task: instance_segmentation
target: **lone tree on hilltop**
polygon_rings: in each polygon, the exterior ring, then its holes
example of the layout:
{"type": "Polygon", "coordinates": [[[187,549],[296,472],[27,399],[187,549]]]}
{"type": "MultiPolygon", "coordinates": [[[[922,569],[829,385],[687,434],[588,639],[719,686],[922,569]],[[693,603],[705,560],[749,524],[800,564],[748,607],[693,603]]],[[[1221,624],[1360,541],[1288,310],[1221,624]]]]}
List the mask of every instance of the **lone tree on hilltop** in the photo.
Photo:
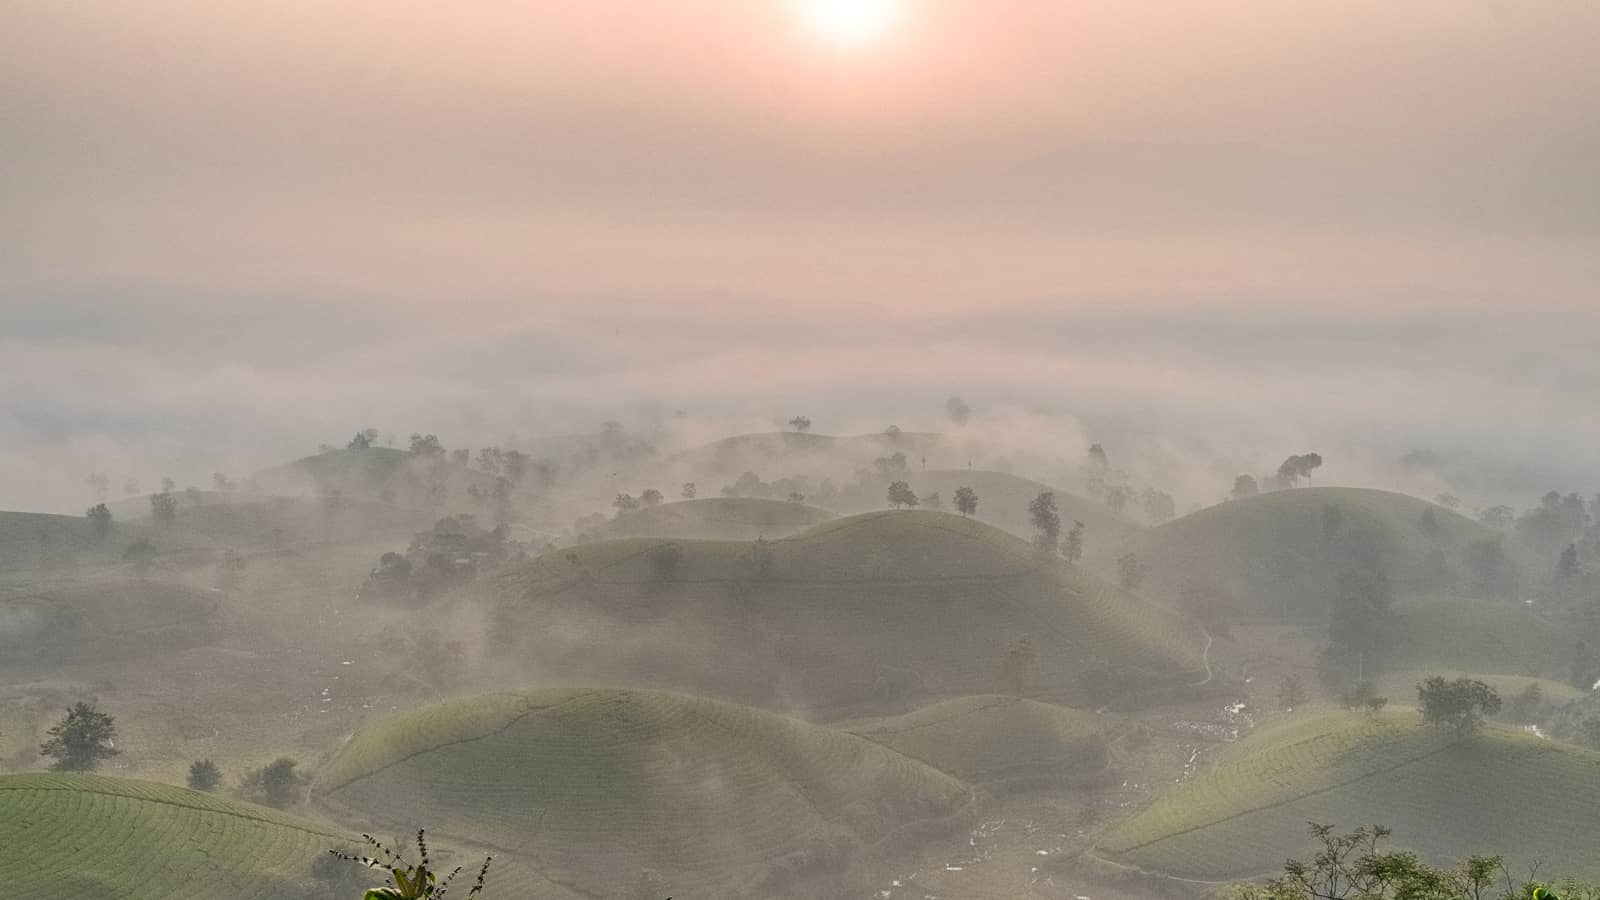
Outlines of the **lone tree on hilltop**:
{"type": "Polygon", "coordinates": [[[1061,551],[1063,556],[1068,562],[1076,564],[1082,559],[1084,551],[1084,538],[1085,526],[1083,522],[1075,520],[1062,543],[1061,551]]]}
{"type": "Polygon", "coordinates": [[[1459,734],[1470,733],[1479,727],[1483,717],[1495,715],[1501,708],[1501,699],[1492,687],[1480,680],[1463,677],[1448,682],[1441,676],[1433,676],[1417,686],[1419,701],[1424,721],[1439,728],[1451,728],[1459,734]]]}
{"type": "Polygon", "coordinates": [[[214,790],[221,784],[222,774],[218,766],[209,759],[202,759],[194,762],[190,767],[187,779],[187,786],[193,790],[208,792],[214,790]]]}
{"type": "Polygon", "coordinates": [[[1046,490],[1034,498],[1029,505],[1030,520],[1037,532],[1035,543],[1042,547],[1047,547],[1054,552],[1060,535],[1061,521],[1054,493],[1046,490]]]}
{"type": "Polygon", "coordinates": [[[890,505],[895,509],[906,508],[914,508],[919,504],[919,500],[906,481],[893,481],[889,486],[887,492],[887,498],[890,505]]]}
{"type": "Polygon", "coordinates": [[[1313,452],[1308,454],[1290,456],[1281,464],[1278,470],[1278,480],[1286,487],[1296,487],[1301,479],[1309,481],[1314,470],[1321,467],[1324,461],[1320,454],[1313,452]]]}
{"type": "Polygon", "coordinates": [[[684,500],[691,500],[696,498],[697,494],[697,486],[695,482],[686,482],[681,486],[680,495],[684,500]]]}
{"type": "Polygon", "coordinates": [[[86,511],[86,516],[91,523],[93,530],[97,537],[103,538],[110,532],[113,522],[113,516],[107,505],[103,502],[91,507],[86,511]]]}
{"type": "Polygon", "coordinates": [[[946,412],[949,418],[955,425],[963,427],[969,422],[971,414],[971,407],[958,396],[952,396],[946,402],[946,412]]]}
{"type": "Polygon", "coordinates": [[[55,760],[51,768],[58,771],[89,771],[96,767],[99,761],[116,755],[120,752],[115,746],[116,730],[113,717],[100,711],[91,704],[80,702],[69,709],[65,717],[48,731],[48,740],[41,744],[40,753],[55,760]]]}
{"type": "Polygon", "coordinates": [[[788,421],[788,425],[798,433],[804,433],[810,430],[812,426],[812,422],[809,417],[801,415],[795,417],[788,421]]]}
{"type": "Polygon", "coordinates": [[[1234,501],[1256,496],[1260,493],[1259,483],[1254,476],[1247,474],[1242,474],[1236,477],[1230,496],[1234,501]]]}
{"type": "Polygon", "coordinates": [[[617,509],[619,514],[638,510],[641,506],[641,501],[630,494],[626,493],[619,493],[612,502],[612,506],[617,509]]]}
{"type": "Polygon", "coordinates": [[[644,490],[640,497],[640,501],[644,507],[653,507],[658,505],[663,502],[664,496],[661,491],[652,488],[644,490]]]}
{"type": "Polygon", "coordinates": [[[971,487],[959,487],[953,496],[957,510],[964,517],[975,514],[978,507],[979,497],[971,487]]]}

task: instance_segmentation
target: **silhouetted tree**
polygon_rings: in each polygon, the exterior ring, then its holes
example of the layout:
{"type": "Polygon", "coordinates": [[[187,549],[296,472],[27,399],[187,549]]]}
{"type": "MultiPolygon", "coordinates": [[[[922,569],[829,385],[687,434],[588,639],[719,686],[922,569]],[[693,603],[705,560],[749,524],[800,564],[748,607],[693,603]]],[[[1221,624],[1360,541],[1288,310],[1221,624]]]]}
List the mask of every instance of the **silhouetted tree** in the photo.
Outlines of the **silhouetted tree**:
{"type": "Polygon", "coordinates": [[[1030,503],[1028,509],[1031,522],[1036,532],[1035,543],[1054,552],[1058,542],[1061,528],[1061,520],[1054,492],[1045,491],[1036,496],[1030,503]]]}
{"type": "Polygon", "coordinates": [[[904,508],[912,508],[918,506],[919,500],[906,481],[894,481],[888,486],[887,497],[890,506],[897,509],[904,508]]]}
{"type": "Polygon", "coordinates": [[[1479,726],[1483,717],[1495,715],[1501,709],[1501,699],[1491,686],[1480,680],[1463,677],[1448,682],[1442,676],[1433,676],[1417,686],[1419,703],[1424,721],[1439,728],[1449,727],[1459,733],[1469,733],[1479,726]]]}
{"type": "Polygon", "coordinates": [[[1146,568],[1134,553],[1129,553],[1118,558],[1117,562],[1119,581],[1124,590],[1135,591],[1142,583],[1146,574],[1146,568]]]}
{"type": "Polygon", "coordinates": [[[209,759],[201,759],[192,763],[187,776],[187,786],[193,790],[209,792],[215,789],[221,784],[222,774],[218,766],[209,759]]]}
{"type": "Polygon", "coordinates": [[[1280,681],[1278,689],[1278,701],[1280,708],[1286,711],[1291,711],[1305,702],[1307,698],[1303,684],[1297,675],[1290,673],[1280,681]]]}
{"type": "Polygon", "coordinates": [[[95,768],[100,760],[111,758],[120,752],[115,746],[116,730],[113,717],[100,711],[92,704],[79,702],[69,709],[65,717],[47,732],[49,739],[40,745],[40,754],[55,760],[51,768],[58,771],[87,771],[95,768]]]}
{"type": "Polygon", "coordinates": [[[959,396],[953,396],[947,399],[945,406],[947,415],[951,421],[958,426],[964,427],[970,419],[971,411],[970,407],[959,396]]]}
{"type": "Polygon", "coordinates": [[[150,495],[149,500],[152,518],[157,524],[168,525],[176,521],[178,505],[177,498],[168,490],[163,490],[162,492],[150,495]]]}
{"type": "Polygon", "coordinates": [[[107,505],[103,502],[91,507],[86,511],[86,517],[90,520],[95,536],[103,538],[110,532],[113,524],[113,516],[107,505]]]}
{"type": "Polygon", "coordinates": [[[247,772],[241,781],[239,788],[239,794],[250,801],[277,808],[283,808],[291,805],[296,801],[298,792],[310,779],[296,771],[298,761],[287,757],[281,757],[266,766],[247,772]]]}
{"type": "Polygon", "coordinates": [[[975,513],[978,507],[979,497],[971,487],[959,487],[955,493],[954,499],[957,510],[963,517],[969,516],[975,513]]]}
{"type": "Polygon", "coordinates": [[[1323,465],[1323,458],[1315,452],[1302,455],[1293,455],[1287,458],[1280,466],[1277,473],[1279,482],[1286,487],[1296,487],[1301,479],[1309,480],[1312,472],[1323,465]]]}
{"type": "Polygon", "coordinates": [[[1515,721],[1524,723],[1534,721],[1537,717],[1544,700],[1542,689],[1538,683],[1530,681],[1510,702],[1507,706],[1507,714],[1515,721]]]}
{"type": "Polygon", "coordinates": [[[1141,500],[1147,519],[1153,523],[1160,524],[1172,520],[1176,515],[1175,501],[1171,495],[1154,488],[1147,488],[1141,495],[1141,500]]]}
{"type": "Polygon", "coordinates": [[[367,450],[372,446],[378,435],[377,430],[369,428],[356,433],[348,444],[346,449],[355,450],[367,450]]]}
{"type": "Polygon", "coordinates": [[[1556,568],[1556,578],[1560,581],[1569,582],[1577,578],[1581,571],[1576,544],[1569,544],[1560,554],[1556,568]]]}
{"type": "Polygon", "coordinates": [[[443,456],[446,452],[437,436],[433,434],[424,435],[419,433],[413,433],[409,439],[409,452],[416,455],[434,457],[443,456]]]}
{"type": "Polygon", "coordinates": [[[1133,495],[1131,489],[1124,486],[1112,486],[1106,489],[1105,504],[1113,513],[1120,515],[1124,513],[1133,495]]]}
{"type": "Polygon", "coordinates": [[[1075,520],[1062,543],[1061,553],[1068,562],[1076,564],[1082,559],[1084,550],[1084,537],[1085,527],[1083,522],[1075,520]]]}
{"type": "Polygon", "coordinates": [[[652,488],[644,490],[640,497],[641,504],[645,507],[653,507],[658,505],[663,502],[664,497],[661,491],[652,488]]]}
{"type": "Polygon", "coordinates": [[[627,493],[618,493],[612,502],[612,506],[617,509],[618,514],[637,510],[641,507],[641,501],[627,493]]]}
{"type": "Polygon", "coordinates": [[[697,495],[697,486],[695,482],[686,482],[681,486],[680,496],[684,499],[695,499],[697,495]]]}
{"type": "Polygon", "coordinates": [[[892,424],[886,428],[883,434],[892,441],[897,441],[900,437],[902,432],[899,426],[892,424]]]}

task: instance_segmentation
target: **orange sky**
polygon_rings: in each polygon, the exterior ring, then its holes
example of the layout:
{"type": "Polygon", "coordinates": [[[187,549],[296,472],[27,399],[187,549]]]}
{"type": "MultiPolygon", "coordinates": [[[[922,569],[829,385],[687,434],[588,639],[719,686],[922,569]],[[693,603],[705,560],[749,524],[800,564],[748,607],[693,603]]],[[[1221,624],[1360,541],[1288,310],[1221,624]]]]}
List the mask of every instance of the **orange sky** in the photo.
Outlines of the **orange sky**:
{"type": "Polygon", "coordinates": [[[237,4],[15,0],[0,11],[0,122],[8,215],[0,225],[0,287],[26,291],[62,285],[170,284],[227,294],[269,288],[316,295],[561,303],[575,294],[660,303],[721,293],[830,307],[884,303],[945,309],[1115,294],[1127,300],[1389,298],[1407,293],[1582,303],[1595,279],[1600,76],[1586,57],[1600,26],[1600,6],[1574,0],[1457,0],[1168,3],[1154,0],[904,0],[903,22],[879,43],[841,52],[804,27],[792,0],[592,0],[586,3],[266,0],[237,4]]]}

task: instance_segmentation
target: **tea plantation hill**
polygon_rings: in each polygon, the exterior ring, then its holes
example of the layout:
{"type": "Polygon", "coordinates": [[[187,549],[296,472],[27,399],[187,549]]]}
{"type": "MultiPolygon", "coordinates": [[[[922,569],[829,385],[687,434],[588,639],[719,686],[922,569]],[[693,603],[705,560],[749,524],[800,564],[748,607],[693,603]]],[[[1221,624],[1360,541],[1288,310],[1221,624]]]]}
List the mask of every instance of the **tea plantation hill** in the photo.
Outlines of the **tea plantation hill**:
{"type": "MultiPolygon", "coordinates": [[[[1029,513],[1029,504],[1041,493],[1052,492],[1055,496],[1062,523],[1063,536],[1078,520],[1085,524],[1085,548],[1118,546],[1140,528],[1136,524],[1113,513],[1101,503],[1040,482],[1006,473],[980,469],[938,469],[925,472],[914,471],[903,477],[919,497],[937,492],[945,510],[955,511],[955,492],[962,487],[971,487],[978,496],[979,503],[975,518],[1030,541],[1036,532],[1029,513]]],[[[857,511],[885,506],[886,482],[865,492],[848,490],[841,499],[841,508],[857,511]]]]}
{"type": "MultiPolygon", "coordinates": [[[[312,866],[333,847],[356,847],[360,840],[339,829],[263,807],[156,783],[83,775],[28,774],[0,776],[0,883],[5,897],[32,900],[221,900],[323,900],[330,892],[314,878],[312,866]]],[[[360,876],[350,897],[372,882],[370,874],[360,876]]]]}
{"type": "Polygon", "coordinates": [[[829,718],[883,714],[939,699],[1007,690],[1006,657],[1025,638],[1034,646],[1024,682],[1032,696],[1086,703],[1088,695],[1200,678],[1203,637],[1195,626],[991,526],[946,513],[875,512],[839,519],[790,538],[760,542],[614,540],[551,552],[450,597],[436,613],[439,626],[481,622],[483,631],[460,635],[538,668],[526,674],[605,682],[661,685],[829,718]]]}
{"type": "Polygon", "coordinates": [[[1360,713],[1315,711],[1283,717],[1222,751],[1206,773],[1157,797],[1147,808],[1112,829],[1098,844],[1099,855],[1157,873],[1208,881],[1252,877],[1278,870],[1286,857],[1305,857],[1311,846],[1305,823],[1384,823],[1407,845],[1430,859],[1456,859],[1478,851],[1502,854],[1517,873],[1537,859],[1544,870],[1590,878],[1600,875],[1600,858],[1594,854],[1593,836],[1600,827],[1600,754],[1493,724],[1466,739],[1425,726],[1414,710],[1391,707],[1374,720],[1360,713]]]}
{"type": "Polygon", "coordinates": [[[1083,779],[1105,770],[1108,760],[1106,740],[1114,723],[1093,713],[1009,696],[987,695],[944,701],[899,716],[837,724],[842,728],[971,783],[991,786],[1015,779],[1083,779]]]}
{"type": "Polygon", "coordinates": [[[429,820],[435,833],[489,849],[510,864],[495,880],[495,889],[511,897],[553,882],[587,896],[633,896],[644,871],[655,872],[671,895],[696,897],[806,895],[799,886],[890,850],[913,837],[970,827],[973,792],[960,781],[860,737],[750,708],[678,694],[622,689],[550,689],[458,699],[394,714],[362,728],[319,773],[313,790],[318,803],[342,820],[375,822],[373,827],[429,820]]]}
{"type": "Polygon", "coordinates": [[[606,524],[598,536],[606,538],[642,537],[717,540],[754,540],[760,538],[774,539],[797,533],[835,518],[833,513],[801,503],[751,498],[707,498],[668,503],[619,515],[606,524]]]}
{"type": "Polygon", "coordinates": [[[1447,509],[1405,495],[1376,490],[1326,487],[1277,491],[1217,505],[1134,535],[1112,554],[1132,553],[1148,568],[1143,593],[1179,601],[1194,586],[1221,596],[1221,613],[1238,621],[1326,621],[1340,574],[1353,570],[1382,571],[1391,579],[1397,595],[1446,592],[1472,581],[1467,555],[1472,545],[1496,539],[1496,533],[1447,509]]]}

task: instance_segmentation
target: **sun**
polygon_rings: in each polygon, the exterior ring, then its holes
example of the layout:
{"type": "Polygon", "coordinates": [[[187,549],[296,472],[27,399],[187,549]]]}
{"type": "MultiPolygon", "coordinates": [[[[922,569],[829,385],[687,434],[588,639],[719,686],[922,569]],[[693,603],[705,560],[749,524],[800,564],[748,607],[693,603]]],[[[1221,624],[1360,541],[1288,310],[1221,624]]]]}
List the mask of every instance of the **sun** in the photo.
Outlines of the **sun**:
{"type": "Polygon", "coordinates": [[[807,23],[817,34],[831,43],[846,48],[856,48],[880,42],[893,30],[901,15],[901,0],[800,0],[800,11],[807,23]]]}

